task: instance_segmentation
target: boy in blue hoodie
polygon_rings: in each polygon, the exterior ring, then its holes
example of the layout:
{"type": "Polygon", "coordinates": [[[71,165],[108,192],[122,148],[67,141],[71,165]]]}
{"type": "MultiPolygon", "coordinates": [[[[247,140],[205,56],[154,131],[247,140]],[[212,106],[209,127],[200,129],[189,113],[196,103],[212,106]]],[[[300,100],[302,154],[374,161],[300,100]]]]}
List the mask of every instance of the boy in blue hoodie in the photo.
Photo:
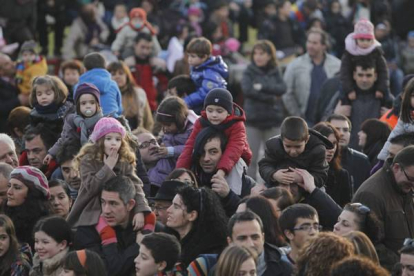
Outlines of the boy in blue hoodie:
{"type": "Polygon", "coordinates": [[[212,45],[210,41],[203,37],[199,38],[195,38],[191,40],[186,49],[188,56],[188,62],[191,67],[191,71],[190,75],[197,88],[195,92],[185,97],[184,99],[189,108],[193,109],[198,115],[203,108],[204,99],[209,91],[215,88],[222,88],[226,89],[227,84],[226,80],[228,76],[228,69],[221,56],[211,57],[212,49],[212,45]]]}
{"type": "MultiPolygon", "coordinates": [[[[74,92],[80,84],[85,83],[92,83],[99,89],[100,93],[100,99],[102,111],[104,116],[109,115],[116,117],[122,115],[122,98],[121,93],[116,82],[112,80],[111,75],[105,68],[105,58],[101,54],[97,52],[93,52],[85,56],[83,61],[86,72],[80,76],[79,81],[74,88],[74,92]]],[[[77,96],[73,95],[74,99],[77,96]]]]}

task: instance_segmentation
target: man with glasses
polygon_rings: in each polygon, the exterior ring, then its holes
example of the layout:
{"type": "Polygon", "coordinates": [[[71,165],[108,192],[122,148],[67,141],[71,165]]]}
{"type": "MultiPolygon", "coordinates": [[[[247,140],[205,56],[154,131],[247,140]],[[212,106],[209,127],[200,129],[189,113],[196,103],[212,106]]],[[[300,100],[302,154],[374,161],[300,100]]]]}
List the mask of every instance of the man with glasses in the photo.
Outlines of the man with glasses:
{"type": "Polygon", "coordinates": [[[413,199],[414,185],[414,146],[408,146],[399,152],[394,159],[388,159],[380,170],[363,183],[355,195],[352,201],[362,203],[371,209],[377,216],[381,223],[381,231],[384,235],[380,242],[386,249],[388,254],[398,260],[398,251],[403,244],[404,238],[409,237],[414,237],[414,203],[413,199]]]}
{"type": "Polygon", "coordinates": [[[401,276],[414,276],[414,239],[407,238],[404,242],[404,244],[403,248],[399,251],[401,255],[400,260],[401,272],[401,276]]]}
{"type": "Polygon", "coordinates": [[[320,224],[317,212],[314,208],[309,205],[305,204],[295,204],[288,207],[284,210],[279,218],[279,224],[281,229],[290,245],[289,251],[286,255],[286,259],[293,265],[296,265],[297,260],[299,251],[307,241],[317,236],[322,228],[320,224]]]}

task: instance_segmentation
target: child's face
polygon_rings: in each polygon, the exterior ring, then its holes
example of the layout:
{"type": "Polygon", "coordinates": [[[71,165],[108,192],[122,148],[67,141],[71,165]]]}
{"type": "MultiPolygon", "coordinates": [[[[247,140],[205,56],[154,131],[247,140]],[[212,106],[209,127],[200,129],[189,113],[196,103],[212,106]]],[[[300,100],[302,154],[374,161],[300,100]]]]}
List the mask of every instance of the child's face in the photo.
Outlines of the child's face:
{"type": "Polygon", "coordinates": [[[207,56],[201,57],[200,58],[197,54],[191,53],[189,53],[188,56],[188,61],[189,65],[195,67],[200,65],[206,61],[208,57],[207,56]]]}
{"type": "Polygon", "coordinates": [[[117,83],[118,87],[122,88],[123,87],[127,84],[127,76],[124,71],[120,70],[115,71],[111,72],[111,76],[112,80],[113,80],[117,83]]]}
{"type": "Polygon", "coordinates": [[[356,40],[357,44],[360,48],[365,49],[369,48],[373,43],[374,42],[373,39],[363,39],[361,38],[356,40]]]}
{"type": "Polygon", "coordinates": [[[8,251],[10,246],[10,237],[7,233],[5,227],[0,227],[0,258],[4,256],[8,251]]]}
{"type": "Polygon", "coordinates": [[[110,155],[112,151],[118,152],[121,146],[122,141],[122,137],[121,134],[113,132],[106,135],[105,134],[104,146],[104,150],[105,154],[109,156],[110,155]]]}
{"type": "Polygon", "coordinates": [[[196,23],[200,22],[200,17],[198,15],[192,14],[193,15],[189,15],[189,21],[192,22],[198,22],[196,23]]]}
{"type": "Polygon", "coordinates": [[[175,123],[173,122],[163,122],[161,123],[163,131],[166,134],[176,134],[178,131],[178,129],[175,123]]]}
{"type": "Polygon", "coordinates": [[[24,51],[22,54],[22,60],[25,62],[31,62],[35,60],[36,56],[33,52],[29,51],[24,51]]]}
{"type": "Polygon", "coordinates": [[[265,67],[271,59],[271,56],[266,52],[261,49],[255,49],[253,55],[253,60],[256,66],[259,67],[265,67]]]}
{"type": "Polygon", "coordinates": [[[47,106],[51,104],[54,100],[55,98],[55,94],[51,87],[49,85],[45,84],[41,84],[36,87],[36,97],[37,101],[40,106],[47,106]]]}
{"type": "Polygon", "coordinates": [[[341,7],[339,2],[333,2],[331,5],[331,12],[334,14],[339,14],[340,10],[341,12],[341,7]]]}
{"type": "Polygon", "coordinates": [[[80,75],[78,71],[79,70],[73,69],[66,69],[63,74],[63,79],[66,84],[73,86],[77,83],[78,83],[80,75]]]}
{"type": "Polygon", "coordinates": [[[286,138],[283,138],[282,142],[284,147],[285,152],[290,156],[294,158],[299,156],[300,154],[304,152],[306,146],[307,140],[305,141],[293,141],[286,138]]]}
{"type": "Polygon", "coordinates": [[[114,15],[117,20],[120,20],[126,17],[127,17],[127,11],[125,5],[117,5],[115,6],[114,15]]]}
{"type": "Polygon", "coordinates": [[[91,117],[96,114],[98,104],[94,96],[90,94],[83,94],[79,99],[79,106],[81,114],[82,115],[87,118],[91,117]]]}
{"type": "Polygon", "coordinates": [[[55,256],[59,253],[64,249],[66,248],[66,241],[63,241],[59,243],[56,241],[51,237],[44,232],[43,231],[39,231],[35,233],[35,251],[36,251],[38,255],[40,260],[43,261],[51,258],[55,256]]]}
{"type": "Polygon", "coordinates": [[[143,20],[142,19],[138,17],[135,17],[130,20],[130,21],[132,25],[136,28],[141,28],[143,24],[143,20]]]}
{"type": "Polygon", "coordinates": [[[151,252],[145,245],[141,244],[139,251],[139,255],[134,260],[136,272],[136,276],[150,276],[157,275],[159,266],[160,265],[156,264],[151,252]]]}
{"type": "Polygon", "coordinates": [[[227,111],[227,110],[220,106],[214,105],[208,105],[206,108],[206,113],[208,121],[214,125],[218,125],[224,121],[229,115],[229,114],[227,111]]]}

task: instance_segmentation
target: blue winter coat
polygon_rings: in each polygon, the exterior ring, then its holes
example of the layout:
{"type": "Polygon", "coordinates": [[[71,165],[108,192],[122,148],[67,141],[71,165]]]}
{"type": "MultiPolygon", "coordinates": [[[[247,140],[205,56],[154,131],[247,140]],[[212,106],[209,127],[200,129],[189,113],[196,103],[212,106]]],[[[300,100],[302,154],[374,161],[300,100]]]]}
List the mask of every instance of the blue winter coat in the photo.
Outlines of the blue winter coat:
{"type": "Polygon", "coordinates": [[[99,89],[100,93],[100,98],[101,106],[104,116],[112,114],[116,117],[122,115],[122,98],[121,93],[116,82],[111,79],[111,74],[105,69],[97,68],[88,71],[81,75],[78,82],[74,88],[74,93],[73,97],[75,98],[77,86],[83,83],[91,83],[95,85],[99,89]]]}
{"type": "Polygon", "coordinates": [[[190,109],[196,109],[203,106],[204,100],[207,94],[211,89],[216,88],[226,88],[227,84],[226,80],[228,77],[228,68],[226,64],[223,60],[221,56],[217,56],[208,58],[204,63],[197,67],[193,67],[190,74],[191,78],[197,86],[197,90],[193,93],[189,95],[184,99],[186,103],[190,109]]]}

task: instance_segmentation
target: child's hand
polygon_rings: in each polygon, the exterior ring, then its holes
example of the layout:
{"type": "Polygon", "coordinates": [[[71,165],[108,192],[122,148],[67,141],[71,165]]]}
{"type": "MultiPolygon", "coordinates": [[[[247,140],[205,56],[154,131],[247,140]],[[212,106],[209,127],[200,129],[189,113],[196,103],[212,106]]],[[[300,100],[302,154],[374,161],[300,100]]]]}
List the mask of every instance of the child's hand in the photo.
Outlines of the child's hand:
{"type": "Polygon", "coordinates": [[[111,149],[111,150],[109,155],[104,157],[104,163],[109,167],[112,169],[113,169],[118,161],[119,155],[116,149],[111,149]]]}
{"type": "Polygon", "coordinates": [[[383,97],[383,93],[380,91],[376,91],[375,93],[375,97],[378,99],[382,99],[383,97]]]}
{"type": "Polygon", "coordinates": [[[161,147],[163,146],[159,147],[158,152],[158,154],[160,158],[168,156],[168,151],[167,147],[161,147]]]}
{"type": "Polygon", "coordinates": [[[136,231],[140,230],[144,225],[145,220],[144,219],[144,214],[142,212],[138,212],[140,213],[135,214],[133,218],[132,224],[134,227],[134,229],[132,230],[136,231]]]}
{"type": "Polygon", "coordinates": [[[291,174],[287,173],[290,171],[287,169],[281,169],[283,170],[279,170],[273,174],[272,178],[276,181],[282,184],[290,184],[294,182],[294,178],[291,174]]]}
{"type": "Polygon", "coordinates": [[[226,174],[225,173],[223,170],[219,169],[215,175],[216,176],[225,177],[226,174]]]}
{"type": "Polygon", "coordinates": [[[43,161],[43,162],[45,165],[49,165],[50,162],[53,158],[53,156],[49,154],[47,154],[43,161]]]}
{"type": "Polygon", "coordinates": [[[356,92],[355,91],[351,91],[348,95],[348,99],[352,101],[356,99],[356,92]]]}

